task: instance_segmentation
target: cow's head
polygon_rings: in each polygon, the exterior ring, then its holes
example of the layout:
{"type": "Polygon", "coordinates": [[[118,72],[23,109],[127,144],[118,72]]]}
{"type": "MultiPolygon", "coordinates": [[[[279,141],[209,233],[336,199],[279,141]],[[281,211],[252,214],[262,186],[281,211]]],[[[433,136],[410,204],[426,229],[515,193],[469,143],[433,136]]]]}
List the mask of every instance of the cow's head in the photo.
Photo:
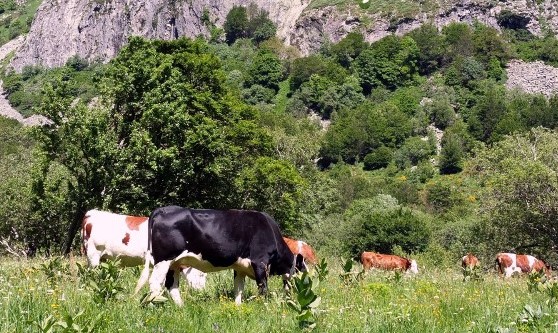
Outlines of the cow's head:
{"type": "Polygon", "coordinates": [[[295,262],[294,266],[297,271],[299,271],[304,272],[308,270],[308,268],[305,262],[303,255],[299,254],[298,253],[295,257],[295,262]]]}

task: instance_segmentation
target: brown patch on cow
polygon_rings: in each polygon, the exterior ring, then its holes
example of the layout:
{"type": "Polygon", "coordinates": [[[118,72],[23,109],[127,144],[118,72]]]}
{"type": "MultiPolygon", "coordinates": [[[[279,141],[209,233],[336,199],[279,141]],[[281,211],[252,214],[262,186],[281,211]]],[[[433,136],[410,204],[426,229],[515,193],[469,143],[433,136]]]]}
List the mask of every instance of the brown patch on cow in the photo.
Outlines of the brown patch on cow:
{"type": "Polygon", "coordinates": [[[373,252],[363,252],[361,256],[361,262],[365,270],[372,268],[377,268],[387,270],[400,270],[404,271],[408,270],[411,266],[411,262],[409,259],[400,257],[395,255],[381,254],[373,252]]]}
{"type": "Polygon", "coordinates": [[[317,262],[317,258],[314,251],[311,246],[306,243],[305,242],[302,246],[302,255],[308,263],[312,264],[316,264],[317,262]]]}
{"type": "Polygon", "coordinates": [[[291,239],[286,237],[283,237],[283,239],[289,248],[290,250],[295,256],[299,254],[305,259],[305,261],[311,264],[316,264],[317,262],[317,258],[314,251],[311,246],[304,242],[303,243],[301,248],[299,252],[299,247],[298,240],[291,239]]]}
{"type": "Polygon", "coordinates": [[[283,237],[283,239],[289,248],[292,253],[294,254],[298,254],[298,247],[297,242],[296,240],[285,237],[283,237]]]}
{"type": "Polygon", "coordinates": [[[128,216],[127,215],[125,220],[127,225],[127,227],[131,230],[139,230],[139,226],[143,223],[146,222],[148,218],[146,217],[128,216]]]}
{"type": "Polygon", "coordinates": [[[82,241],[81,252],[83,255],[87,255],[87,249],[85,245],[90,237],[91,235],[92,229],[92,225],[91,223],[87,223],[88,217],[87,215],[83,220],[82,225],[82,241]]]}
{"type": "Polygon", "coordinates": [[[467,255],[463,257],[462,263],[462,267],[465,268],[470,267],[468,268],[473,268],[477,266],[479,262],[477,257],[475,256],[471,253],[467,253],[467,255]]]}
{"type": "Polygon", "coordinates": [[[550,277],[551,275],[550,269],[548,265],[542,260],[536,259],[536,260],[533,266],[533,271],[540,272],[542,269],[543,271],[547,277],[550,277]]]}
{"type": "Polygon", "coordinates": [[[517,267],[519,267],[523,273],[527,273],[531,271],[531,266],[529,265],[529,261],[527,255],[516,255],[516,263],[517,267]]]}
{"type": "Polygon", "coordinates": [[[504,269],[511,266],[513,264],[513,260],[508,255],[502,254],[498,254],[496,258],[499,274],[504,274],[504,269]]]}
{"type": "Polygon", "coordinates": [[[89,224],[86,224],[85,229],[84,239],[87,241],[90,237],[91,236],[92,228],[93,225],[91,223],[87,223],[89,224]]]}
{"type": "Polygon", "coordinates": [[[122,240],[122,243],[126,245],[128,245],[130,238],[130,234],[128,233],[127,232],[122,240]]]}

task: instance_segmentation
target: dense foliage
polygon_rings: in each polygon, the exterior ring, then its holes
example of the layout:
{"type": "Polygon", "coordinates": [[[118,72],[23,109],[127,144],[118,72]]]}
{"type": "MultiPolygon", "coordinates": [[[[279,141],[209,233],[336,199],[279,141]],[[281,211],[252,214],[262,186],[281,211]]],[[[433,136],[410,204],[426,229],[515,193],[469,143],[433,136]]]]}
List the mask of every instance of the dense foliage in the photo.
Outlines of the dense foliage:
{"type": "Polygon", "coordinates": [[[336,44],[324,44],[318,53],[302,57],[277,39],[266,13],[253,6],[232,8],[224,25],[226,43],[215,37],[204,40],[148,41],[134,37],[108,66],[88,64],[75,56],[63,69],[26,68],[21,74],[9,73],[4,80],[10,101],[28,114],[41,95],[40,111],[55,122],[37,131],[34,142],[16,126],[6,133],[27,139],[5,140],[9,154],[0,154],[1,168],[20,158],[30,172],[10,170],[0,184],[8,200],[0,206],[5,215],[9,207],[16,207],[20,214],[0,223],[3,238],[19,236],[24,246],[46,251],[61,244],[69,225],[76,229],[84,211],[94,207],[135,214],[147,214],[156,206],[174,204],[195,207],[261,209],[270,212],[288,235],[304,238],[326,253],[353,256],[364,250],[403,253],[422,253],[449,265],[465,251],[475,251],[485,260],[501,250],[533,251],[555,264],[555,164],[553,151],[558,147],[558,99],[506,90],[504,66],[511,57],[557,64],[558,44],[553,37],[527,36],[512,16],[502,16],[503,33],[479,24],[452,23],[441,30],[427,24],[403,36],[391,35],[370,44],[359,33],[350,33],[336,44]],[[513,238],[504,233],[513,228],[513,238]],[[47,82],[42,94],[38,87],[47,82]],[[48,220],[49,230],[41,226],[48,220]]]}

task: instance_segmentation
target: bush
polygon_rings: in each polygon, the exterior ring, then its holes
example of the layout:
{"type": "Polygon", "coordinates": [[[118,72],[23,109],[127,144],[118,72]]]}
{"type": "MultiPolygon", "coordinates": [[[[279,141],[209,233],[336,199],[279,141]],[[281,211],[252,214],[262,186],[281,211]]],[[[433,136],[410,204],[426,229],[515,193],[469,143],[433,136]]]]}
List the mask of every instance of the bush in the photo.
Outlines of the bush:
{"type": "Polygon", "coordinates": [[[399,246],[404,251],[408,253],[422,251],[427,245],[430,237],[430,233],[425,219],[421,214],[398,204],[394,198],[388,195],[379,195],[371,199],[356,200],[343,215],[349,229],[346,230],[344,242],[346,250],[355,258],[364,251],[375,251],[383,253],[392,253],[395,246],[399,246]]]}
{"type": "Polygon", "coordinates": [[[264,87],[258,84],[254,84],[249,88],[243,90],[242,95],[243,99],[248,103],[253,105],[270,103],[275,95],[275,90],[264,87]]]}
{"type": "Polygon", "coordinates": [[[392,160],[393,156],[393,152],[389,147],[381,146],[365,156],[364,161],[364,170],[375,170],[387,167],[392,160]]]}
{"type": "Polygon", "coordinates": [[[395,153],[394,157],[396,165],[401,169],[414,165],[417,165],[421,161],[425,160],[434,153],[434,148],[429,141],[425,140],[419,137],[412,137],[407,139],[401,148],[395,153]]]}
{"type": "Polygon", "coordinates": [[[85,59],[76,54],[68,59],[65,65],[75,70],[76,71],[80,71],[86,69],[89,65],[88,61],[85,59]]]}

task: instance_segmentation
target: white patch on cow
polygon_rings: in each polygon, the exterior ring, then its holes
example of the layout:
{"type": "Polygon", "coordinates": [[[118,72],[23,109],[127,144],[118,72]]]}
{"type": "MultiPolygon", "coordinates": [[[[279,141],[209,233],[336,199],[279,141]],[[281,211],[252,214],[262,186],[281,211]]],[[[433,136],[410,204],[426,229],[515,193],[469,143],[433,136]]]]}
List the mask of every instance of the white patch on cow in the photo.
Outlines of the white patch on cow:
{"type": "Polygon", "coordinates": [[[411,260],[411,265],[409,269],[407,270],[415,274],[419,273],[418,272],[418,266],[416,262],[416,260],[411,260]]]}
{"type": "Polygon", "coordinates": [[[527,257],[528,263],[530,270],[532,270],[537,259],[534,257],[530,255],[525,256],[527,257]]]}
{"type": "MultiPolygon", "coordinates": [[[[238,258],[236,262],[227,267],[218,267],[214,266],[208,261],[203,259],[201,254],[196,254],[185,250],[173,260],[161,261],[154,266],[152,274],[149,279],[150,291],[152,297],[160,294],[166,275],[169,269],[172,268],[176,271],[181,266],[187,266],[199,270],[203,274],[209,272],[214,272],[228,269],[232,269],[236,271],[238,276],[242,276],[242,280],[246,275],[255,280],[255,274],[250,259],[244,258],[238,258]]],[[[240,304],[241,300],[241,295],[244,285],[244,281],[240,286],[240,282],[235,279],[235,287],[238,282],[238,292],[235,296],[235,303],[240,304]]],[[[175,299],[171,294],[176,304],[181,305],[175,299]]],[[[203,276],[204,284],[205,286],[205,276],[203,276]]]]}
{"type": "Polygon", "coordinates": [[[175,270],[173,276],[173,283],[169,290],[169,293],[174,302],[179,306],[183,306],[183,302],[180,295],[179,284],[180,272],[179,272],[175,270]]]}
{"type": "Polygon", "coordinates": [[[194,288],[199,290],[204,288],[206,284],[206,282],[207,274],[199,270],[192,267],[188,267],[183,269],[182,268],[182,273],[187,281],[190,287],[194,288]]]}
{"type": "Polygon", "coordinates": [[[201,271],[206,273],[219,271],[223,270],[232,269],[249,277],[255,280],[255,275],[249,259],[245,258],[238,258],[236,262],[229,266],[225,267],[218,267],[214,266],[208,261],[203,259],[202,254],[196,254],[186,250],[175,258],[172,263],[172,268],[178,265],[185,266],[189,266],[197,269],[201,271]]]}
{"type": "Polygon", "coordinates": [[[506,256],[510,258],[512,262],[510,266],[504,268],[504,275],[507,279],[507,277],[511,277],[514,273],[521,273],[521,269],[517,265],[517,258],[516,254],[512,253],[503,253],[500,255],[506,256]]]}
{"type": "Polygon", "coordinates": [[[302,250],[304,242],[299,240],[298,242],[297,240],[297,250],[298,252],[296,253],[301,254],[302,252],[302,250]]]}
{"type": "Polygon", "coordinates": [[[93,209],[86,213],[87,218],[86,225],[91,224],[91,233],[88,240],[84,244],[87,254],[89,264],[94,267],[99,265],[101,259],[113,259],[120,258],[121,266],[134,266],[141,265],[144,260],[144,255],[147,245],[147,233],[148,223],[140,223],[138,230],[130,230],[125,220],[127,216],[93,209]],[[122,240],[127,239],[127,244],[122,240]]]}

